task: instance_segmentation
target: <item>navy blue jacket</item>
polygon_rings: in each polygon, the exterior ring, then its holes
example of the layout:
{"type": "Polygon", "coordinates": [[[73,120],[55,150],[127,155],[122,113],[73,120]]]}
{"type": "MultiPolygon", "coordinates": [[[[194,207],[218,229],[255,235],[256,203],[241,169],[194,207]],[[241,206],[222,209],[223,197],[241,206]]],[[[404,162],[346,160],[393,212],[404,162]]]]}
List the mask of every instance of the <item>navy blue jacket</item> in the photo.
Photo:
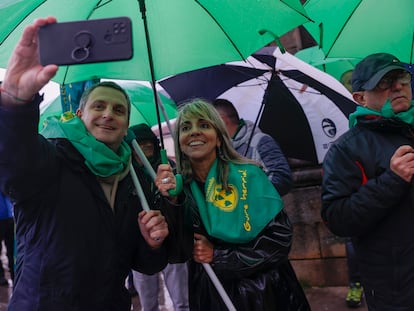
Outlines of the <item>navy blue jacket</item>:
{"type": "Polygon", "coordinates": [[[82,157],[69,141],[62,139],[49,141],[37,133],[39,116],[39,96],[33,104],[10,108],[0,105],[0,188],[14,201],[17,233],[17,252],[16,275],[14,289],[8,310],[24,311],[33,310],[51,311],[76,310],[83,311],[100,310],[130,310],[130,297],[124,285],[127,274],[132,269],[149,274],[162,270],[167,262],[166,249],[151,250],[140,233],[137,220],[141,207],[129,174],[119,183],[113,212],[96,178],[87,168],[82,157]]]}
{"type": "Polygon", "coordinates": [[[377,310],[414,310],[414,192],[413,183],[408,183],[390,170],[390,160],[396,149],[402,145],[410,145],[414,148],[414,128],[396,119],[369,117],[360,118],[357,125],[341,136],[330,148],[323,162],[322,205],[321,215],[332,232],[340,236],[353,238],[363,284],[371,308],[377,310]]]}
{"type": "Polygon", "coordinates": [[[281,196],[287,194],[291,189],[293,185],[293,180],[289,164],[278,143],[269,135],[264,133],[258,128],[254,128],[254,123],[248,120],[244,120],[244,124],[236,135],[232,139],[233,145],[237,152],[242,155],[254,160],[261,164],[264,171],[273,185],[281,196]],[[252,140],[250,141],[249,148],[246,153],[246,151],[253,129],[254,132],[252,140]]]}
{"type": "Polygon", "coordinates": [[[13,218],[13,208],[12,203],[11,203],[9,198],[5,196],[0,192],[0,220],[3,220],[13,218]]]}

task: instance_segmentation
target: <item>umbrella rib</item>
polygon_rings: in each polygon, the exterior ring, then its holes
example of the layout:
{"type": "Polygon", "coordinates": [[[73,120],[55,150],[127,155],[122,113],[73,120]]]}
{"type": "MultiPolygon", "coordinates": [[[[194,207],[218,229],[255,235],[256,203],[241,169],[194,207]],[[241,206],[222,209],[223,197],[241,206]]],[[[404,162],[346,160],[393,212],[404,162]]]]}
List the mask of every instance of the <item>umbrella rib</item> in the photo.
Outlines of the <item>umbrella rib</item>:
{"type": "MultiPolygon", "coordinates": [[[[244,72],[242,69],[234,68],[228,68],[231,70],[238,73],[242,74],[247,77],[251,79],[255,78],[259,80],[263,80],[263,81],[267,82],[269,81],[264,75],[258,76],[244,72]]],[[[271,73],[273,72],[272,70],[266,71],[264,70],[263,74],[267,72],[271,73]]]]}
{"type": "Polygon", "coordinates": [[[207,13],[221,30],[223,33],[227,38],[239,55],[240,55],[241,59],[245,60],[246,59],[238,48],[234,42],[228,34],[220,24],[217,20],[210,12],[210,11],[197,0],[194,1],[207,13]]]}
{"type": "Polygon", "coordinates": [[[413,30],[412,41],[412,42],[410,54],[410,62],[412,65],[413,61],[414,45],[414,32],[413,30]]]}
{"type": "Polygon", "coordinates": [[[351,13],[343,24],[340,30],[337,34],[329,49],[325,55],[325,58],[327,58],[332,49],[339,37],[342,32],[349,21],[353,16],[356,11],[361,4],[362,2],[362,0],[360,0],[358,4],[358,5],[355,6],[351,13]]]}
{"type": "Polygon", "coordinates": [[[290,5],[283,0],[280,1],[285,4],[285,5],[293,10],[300,15],[306,18],[307,19],[309,20],[307,21],[314,22],[310,17],[298,10],[294,7],[290,5]]]}
{"type": "Polygon", "coordinates": [[[95,9],[97,9],[113,1],[114,0],[102,0],[98,1],[98,2],[95,7],[95,9]]]}
{"type": "MultiPolygon", "coordinates": [[[[323,95],[322,92],[319,91],[314,89],[313,87],[308,85],[305,83],[299,82],[302,83],[304,85],[306,85],[316,91],[309,91],[308,88],[307,88],[303,90],[302,88],[297,88],[289,86],[285,86],[290,90],[294,90],[303,93],[316,94],[323,95]]],[[[283,76],[283,77],[279,75],[279,77],[281,80],[282,81],[290,80],[297,81],[297,80],[293,78],[287,77],[282,74],[283,76]]]]}
{"type": "Polygon", "coordinates": [[[96,4],[94,8],[91,10],[86,18],[88,21],[89,19],[95,10],[96,10],[106,5],[107,4],[108,4],[114,0],[99,0],[96,4]]]}

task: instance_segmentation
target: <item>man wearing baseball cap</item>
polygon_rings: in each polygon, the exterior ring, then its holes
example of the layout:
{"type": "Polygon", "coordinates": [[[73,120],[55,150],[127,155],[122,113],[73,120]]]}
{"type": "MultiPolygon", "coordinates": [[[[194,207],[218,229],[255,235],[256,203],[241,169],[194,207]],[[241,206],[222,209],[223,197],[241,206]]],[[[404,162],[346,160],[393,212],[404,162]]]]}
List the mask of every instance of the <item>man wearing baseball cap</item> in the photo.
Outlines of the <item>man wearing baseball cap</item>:
{"type": "Polygon", "coordinates": [[[356,65],[352,77],[353,98],[359,105],[354,113],[349,116],[350,129],[331,146],[323,161],[322,202],[321,215],[330,230],[338,236],[352,237],[360,267],[366,300],[369,310],[414,310],[414,187],[411,182],[414,171],[414,110],[412,101],[411,72],[394,56],[383,52],[368,56],[356,65]]]}

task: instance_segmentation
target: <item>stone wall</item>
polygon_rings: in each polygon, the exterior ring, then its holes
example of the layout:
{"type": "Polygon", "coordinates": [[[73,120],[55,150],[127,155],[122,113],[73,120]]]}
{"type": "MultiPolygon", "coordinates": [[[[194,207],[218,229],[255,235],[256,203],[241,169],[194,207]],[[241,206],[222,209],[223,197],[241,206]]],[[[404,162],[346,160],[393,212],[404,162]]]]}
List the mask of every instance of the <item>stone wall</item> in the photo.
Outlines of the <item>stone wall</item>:
{"type": "MultiPolygon", "coordinates": [[[[289,159],[290,164],[293,172],[295,183],[294,189],[288,194],[283,197],[285,208],[293,225],[293,242],[290,254],[290,259],[299,279],[304,285],[315,286],[343,286],[348,284],[347,267],[344,239],[337,237],[331,233],[323,223],[320,216],[321,202],[321,166],[314,166],[303,161],[293,159],[289,159]]],[[[298,27],[280,37],[282,44],[289,53],[294,54],[298,51],[305,48],[316,45],[315,41],[303,27],[298,27]]]]}
{"type": "Polygon", "coordinates": [[[293,239],[292,248],[290,254],[290,259],[300,281],[307,286],[343,286],[348,284],[347,267],[344,242],[344,238],[340,238],[332,234],[327,228],[320,217],[321,201],[321,167],[303,166],[290,160],[295,182],[295,186],[293,190],[283,197],[285,205],[285,209],[293,225],[293,239]]]}

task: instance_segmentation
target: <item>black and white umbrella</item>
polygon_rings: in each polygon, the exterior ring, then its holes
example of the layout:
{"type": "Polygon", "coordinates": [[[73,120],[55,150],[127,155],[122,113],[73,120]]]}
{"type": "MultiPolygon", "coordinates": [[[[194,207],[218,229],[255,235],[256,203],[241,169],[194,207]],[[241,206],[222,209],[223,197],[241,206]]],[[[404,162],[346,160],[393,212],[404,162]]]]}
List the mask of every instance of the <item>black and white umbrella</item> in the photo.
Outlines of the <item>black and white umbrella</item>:
{"type": "Polygon", "coordinates": [[[304,160],[317,164],[322,163],[323,158],[332,142],[348,129],[348,116],[357,107],[351,95],[341,83],[331,76],[300,60],[287,52],[283,54],[272,46],[261,50],[249,57],[246,62],[233,62],[176,75],[158,82],[172,98],[178,104],[197,97],[212,100],[216,98],[225,98],[233,102],[242,118],[253,121],[265,132],[274,137],[287,157],[304,160]]]}

